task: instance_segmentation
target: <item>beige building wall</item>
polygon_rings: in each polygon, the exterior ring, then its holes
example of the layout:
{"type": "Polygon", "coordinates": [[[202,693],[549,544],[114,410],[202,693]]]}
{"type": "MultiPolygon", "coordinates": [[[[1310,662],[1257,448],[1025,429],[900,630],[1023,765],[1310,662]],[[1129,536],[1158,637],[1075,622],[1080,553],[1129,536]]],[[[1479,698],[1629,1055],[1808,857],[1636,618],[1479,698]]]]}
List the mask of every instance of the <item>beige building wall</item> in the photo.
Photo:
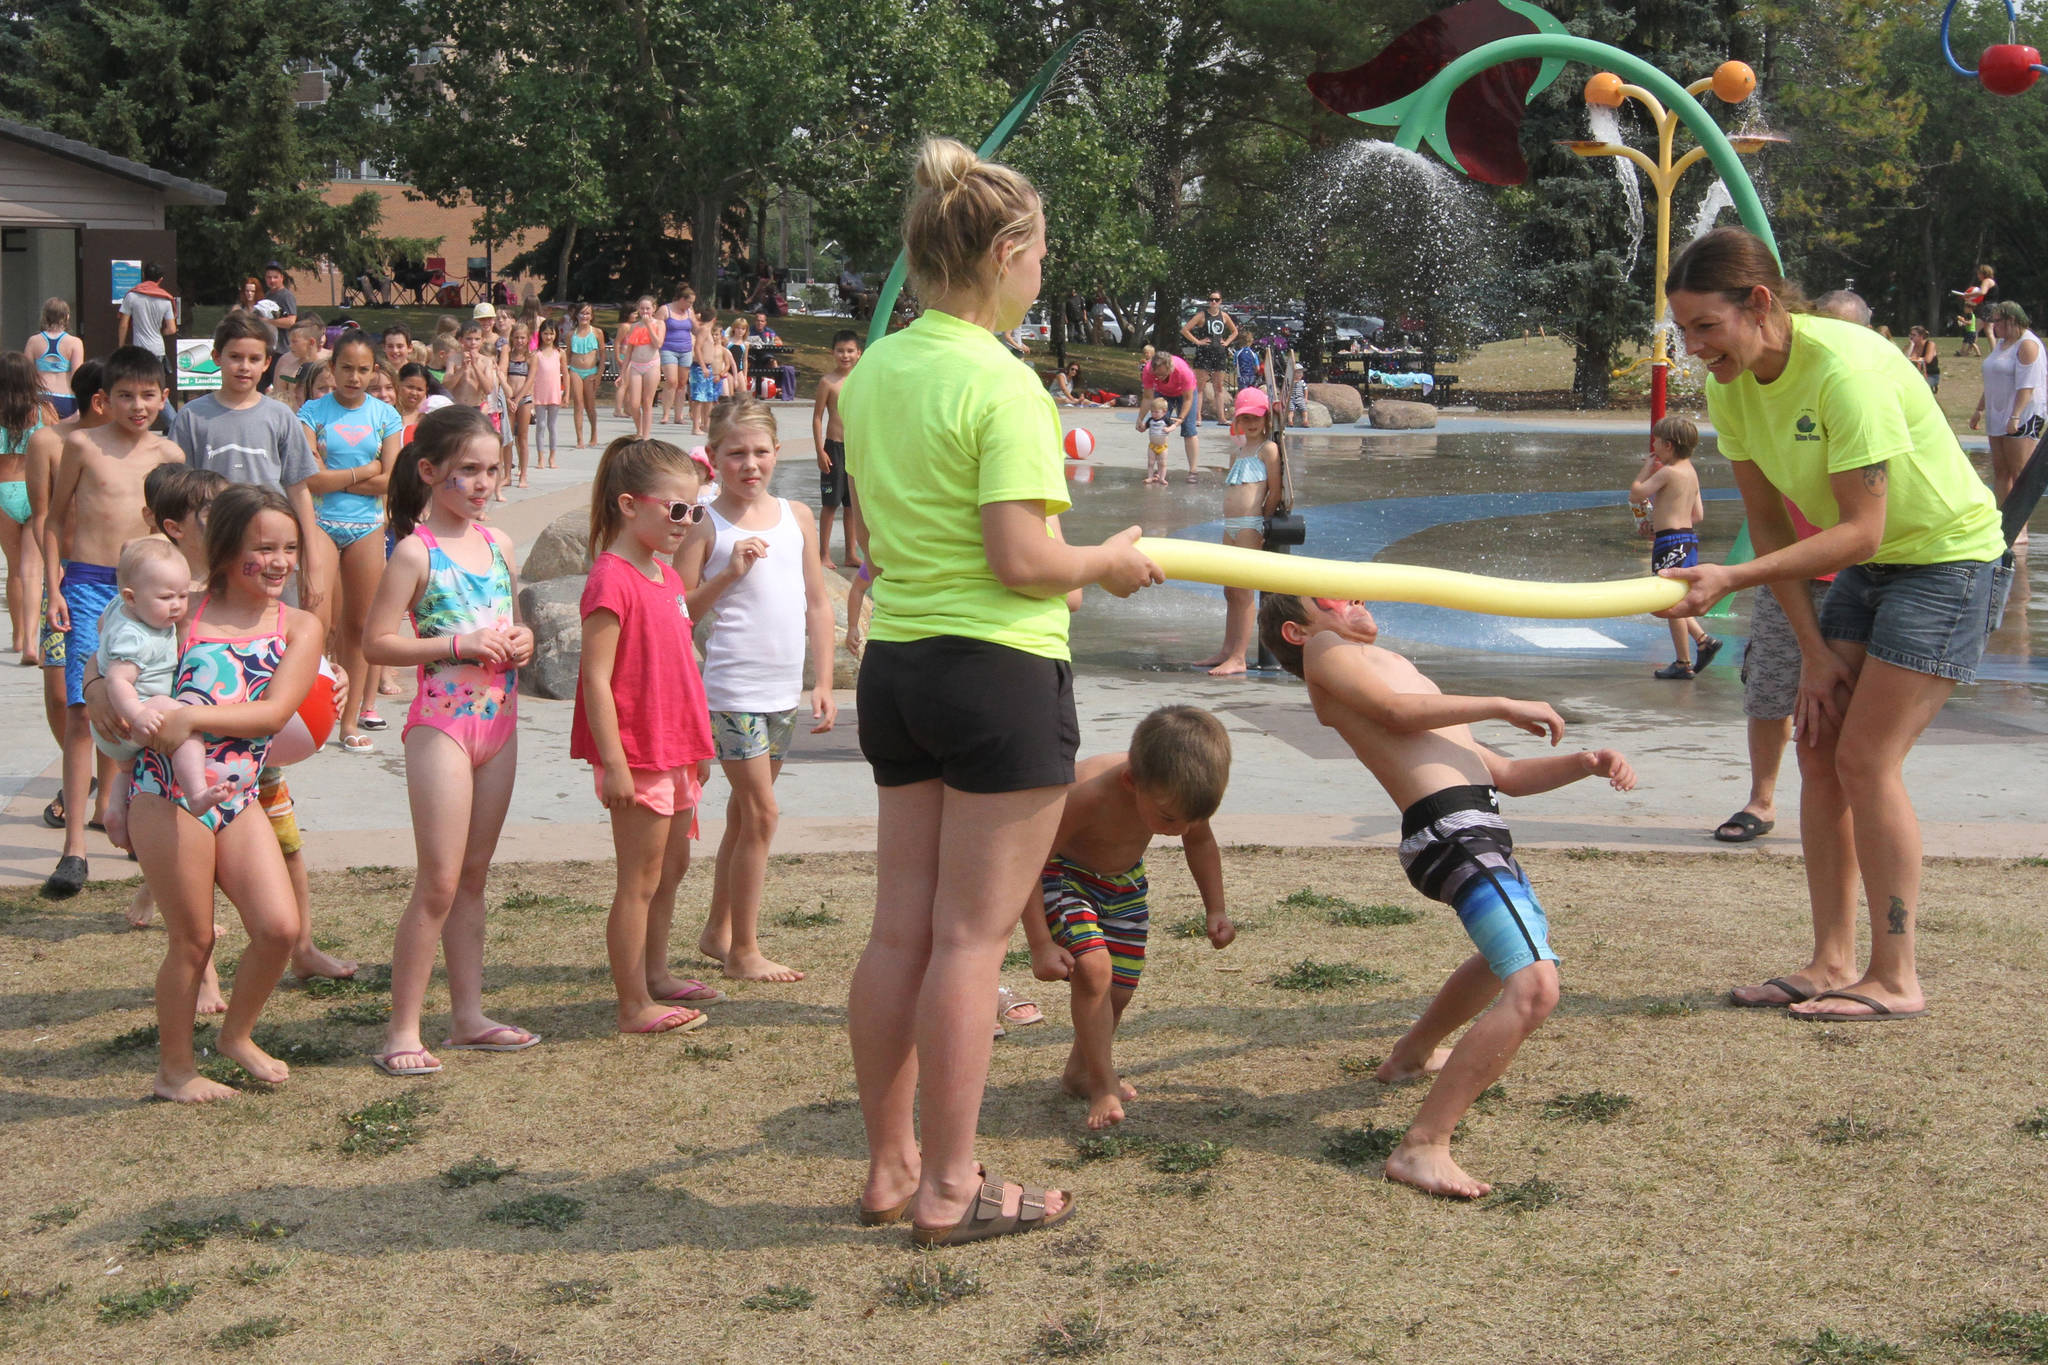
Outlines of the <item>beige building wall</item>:
{"type": "MultiPolygon", "coordinates": [[[[391,181],[339,180],[328,182],[323,191],[323,200],[338,207],[366,191],[378,196],[381,215],[379,231],[382,235],[440,239],[440,246],[427,254],[444,258],[449,279],[459,281],[466,276],[469,259],[491,257],[494,280],[506,262],[544,241],[546,234],[538,229],[523,230],[509,239],[489,245],[474,238],[474,226],[478,211],[466,202],[452,208],[411,197],[406,186],[391,181]]],[[[530,291],[538,297],[542,284],[538,277],[526,275],[505,281],[517,298],[530,291]]]]}
{"type": "Polygon", "coordinates": [[[159,230],[164,228],[163,195],[127,183],[108,174],[20,143],[0,141],[0,222],[17,225],[90,226],[97,228],[159,230]]]}

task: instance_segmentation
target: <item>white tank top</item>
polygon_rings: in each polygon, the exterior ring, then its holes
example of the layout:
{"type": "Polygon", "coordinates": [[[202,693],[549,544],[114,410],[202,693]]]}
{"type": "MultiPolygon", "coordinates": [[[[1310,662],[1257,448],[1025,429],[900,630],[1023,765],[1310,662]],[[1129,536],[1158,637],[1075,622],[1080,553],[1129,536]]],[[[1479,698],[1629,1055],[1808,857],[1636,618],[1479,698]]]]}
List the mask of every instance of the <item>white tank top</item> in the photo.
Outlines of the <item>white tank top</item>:
{"type": "Polygon", "coordinates": [[[785,499],[777,499],[781,519],[769,530],[746,530],[725,520],[715,508],[706,508],[717,536],[703,573],[707,579],[725,571],[737,541],[755,537],[767,542],[768,550],[739,581],[722,594],[699,627],[706,637],[702,674],[709,710],[771,713],[796,709],[802,698],[806,606],[803,535],[785,499]]]}
{"type": "Polygon", "coordinates": [[[2001,436],[2032,418],[2048,412],[2048,394],[2044,394],[2044,384],[2048,384],[2048,349],[2030,329],[2010,345],[1997,345],[1982,363],[1985,409],[1985,430],[1988,435],[2001,436]],[[2024,344],[2031,339],[2036,345],[2036,355],[2033,365],[2022,365],[2018,356],[2024,344]],[[2013,411],[2014,401],[2020,388],[2032,388],[2026,409],[2018,412],[2013,411]]]}

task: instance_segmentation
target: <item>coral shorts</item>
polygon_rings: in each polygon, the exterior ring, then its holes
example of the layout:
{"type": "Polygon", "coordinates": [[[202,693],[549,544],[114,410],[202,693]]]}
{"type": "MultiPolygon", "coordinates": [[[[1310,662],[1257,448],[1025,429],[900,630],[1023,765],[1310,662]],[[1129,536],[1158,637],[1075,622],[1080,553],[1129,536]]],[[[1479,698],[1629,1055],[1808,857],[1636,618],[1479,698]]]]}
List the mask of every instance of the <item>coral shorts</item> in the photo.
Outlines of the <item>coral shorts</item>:
{"type": "MultiPolygon", "coordinates": [[[[659,816],[672,817],[680,810],[690,811],[692,816],[690,837],[697,838],[698,830],[695,810],[701,799],[701,784],[697,776],[697,764],[691,763],[667,770],[631,769],[635,789],[634,802],[659,816]]],[[[593,763],[592,768],[594,787],[599,798],[603,799],[603,767],[593,763]]]]}

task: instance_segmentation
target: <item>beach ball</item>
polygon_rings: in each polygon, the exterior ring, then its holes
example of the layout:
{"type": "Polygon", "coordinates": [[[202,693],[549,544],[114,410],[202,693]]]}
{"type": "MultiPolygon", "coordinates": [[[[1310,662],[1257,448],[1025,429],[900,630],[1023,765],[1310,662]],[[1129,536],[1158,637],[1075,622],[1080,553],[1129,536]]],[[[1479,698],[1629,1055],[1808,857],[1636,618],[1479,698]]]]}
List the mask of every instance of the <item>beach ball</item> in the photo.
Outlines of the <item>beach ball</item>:
{"type": "Polygon", "coordinates": [[[1063,445],[1067,458],[1075,460],[1085,460],[1091,456],[1095,446],[1095,439],[1092,433],[1085,429],[1078,428],[1066,433],[1063,441],[1063,445]]]}
{"type": "Polygon", "coordinates": [[[1730,60],[1718,66],[1712,78],[1712,89],[1717,98],[1726,103],[1735,104],[1747,99],[1755,90],[1756,78],[1752,68],[1742,61],[1730,60]]]}
{"type": "Polygon", "coordinates": [[[2036,48],[2018,44],[1999,44],[1986,48],[1980,58],[1978,77],[1985,90],[1997,95],[2010,96],[2024,92],[2036,82],[2039,74],[2032,68],[2042,60],[2036,48]]]}

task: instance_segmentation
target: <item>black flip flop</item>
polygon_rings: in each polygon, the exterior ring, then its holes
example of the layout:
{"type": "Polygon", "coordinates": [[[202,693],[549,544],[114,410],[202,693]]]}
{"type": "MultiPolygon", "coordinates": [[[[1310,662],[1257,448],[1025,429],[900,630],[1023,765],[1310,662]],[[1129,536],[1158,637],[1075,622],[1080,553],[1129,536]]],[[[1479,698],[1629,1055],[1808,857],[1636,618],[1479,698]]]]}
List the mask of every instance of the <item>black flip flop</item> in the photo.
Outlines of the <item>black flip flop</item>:
{"type": "Polygon", "coordinates": [[[1744,809],[1731,816],[1713,831],[1713,837],[1718,841],[1729,843],[1745,843],[1754,840],[1771,831],[1775,826],[1775,821],[1762,820],[1744,809]],[[1732,827],[1737,831],[1732,834],[1725,832],[1732,827]]]}
{"type": "Polygon", "coordinates": [[[1816,993],[1785,977],[1775,977],[1765,981],[1763,985],[1776,988],[1790,998],[1784,1001],[1743,1001],[1730,993],[1730,1003],[1738,1008],[1784,1008],[1791,1004],[1803,1003],[1816,997],[1816,993]]]}

